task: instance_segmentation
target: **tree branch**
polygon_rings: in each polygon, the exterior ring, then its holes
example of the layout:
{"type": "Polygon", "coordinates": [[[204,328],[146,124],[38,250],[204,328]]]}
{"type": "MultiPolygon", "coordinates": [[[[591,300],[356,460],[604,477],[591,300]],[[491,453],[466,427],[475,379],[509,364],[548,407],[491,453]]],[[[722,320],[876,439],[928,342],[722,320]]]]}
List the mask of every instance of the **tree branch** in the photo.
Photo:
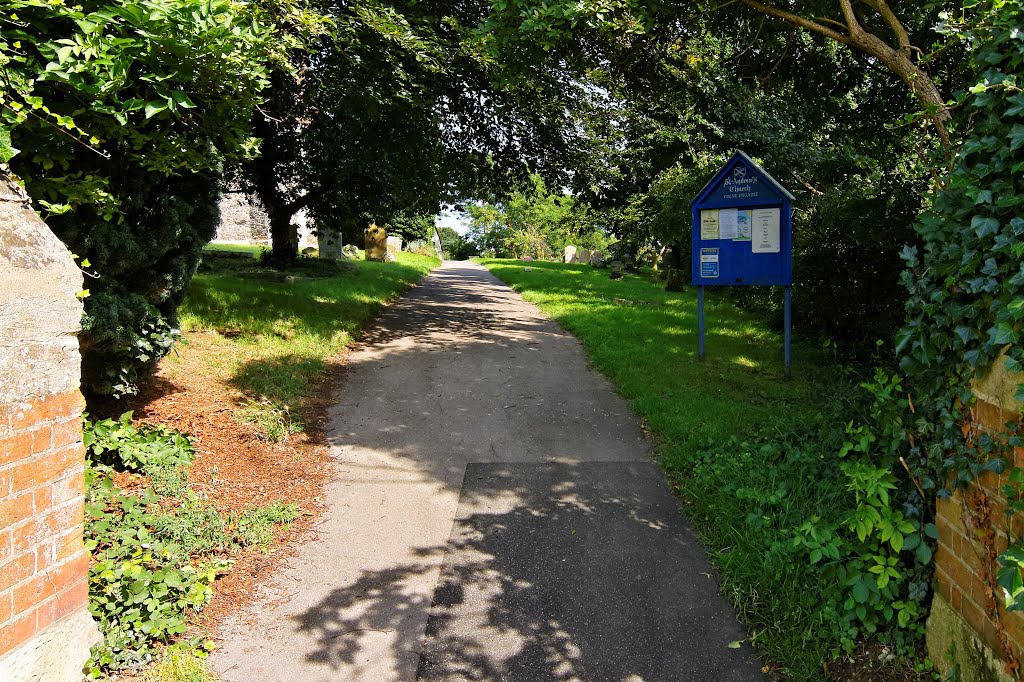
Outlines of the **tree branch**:
{"type": "Polygon", "coordinates": [[[859,0],[863,3],[876,10],[893,33],[897,40],[900,52],[910,60],[912,51],[917,48],[912,47],[908,33],[898,18],[888,5],[886,0],[859,0]]]}
{"type": "Polygon", "coordinates": [[[814,21],[832,24],[839,27],[845,29],[847,28],[846,24],[836,20],[826,17],[814,17],[814,21]]]}
{"type": "Polygon", "coordinates": [[[289,215],[294,215],[299,211],[308,206],[314,200],[326,194],[326,187],[320,187],[309,191],[302,196],[284,205],[285,210],[289,212],[289,215]]]}
{"type": "Polygon", "coordinates": [[[765,4],[756,0],[741,0],[747,5],[759,11],[790,23],[824,35],[843,44],[849,44],[849,37],[812,20],[796,15],[773,5],[765,4]]]}
{"type": "Polygon", "coordinates": [[[864,33],[864,31],[857,18],[853,8],[851,0],[839,0],[840,9],[843,15],[850,36],[855,38],[864,33]]]}

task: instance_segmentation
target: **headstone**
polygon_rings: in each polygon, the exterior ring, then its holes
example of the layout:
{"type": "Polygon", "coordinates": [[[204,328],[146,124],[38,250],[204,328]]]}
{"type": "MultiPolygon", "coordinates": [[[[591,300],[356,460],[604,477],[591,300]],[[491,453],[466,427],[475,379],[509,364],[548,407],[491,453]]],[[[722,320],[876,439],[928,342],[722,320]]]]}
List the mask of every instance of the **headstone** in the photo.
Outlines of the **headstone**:
{"type": "Polygon", "coordinates": [[[564,256],[564,263],[572,263],[577,262],[577,249],[574,245],[569,245],[565,247],[564,256]]]}
{"type": "Polygon", "coordinates": [[[402,248],[402,239],[397,236],[388,236],[386,239],[386,251],[393,257],[392,261],[396,259],[402,248]]]}
{"type": "Polygon", "coordinates": [[[673,269],[671,268],[666,271],[666,291],[678,292],[685,291],[686,287],[686,271],[679,269],[673,269]]]}
{"type": "Polygon", "coordinates": [[[522,259],[522,261],[527,262],[531,262],[535,259],[531,256],[524,256],[522,259]]]}
{"type": "Polygon", "coordinates": [[[617,261],[612,261],[609,267],[611,271],[609,277],[612,279],[620,279],[623,277],[624,269],[624,265],[622,261],[615,260],[617,261]]]}
{"type": "Polygon", "coordinates": [[[358,247],[352,244],[347,244],[342,247],[341,250],[342,257],[349,259],[357,259],[359,255],[359,251],[358,247]]]}
{"type": "Polygon", "coordinates": [[[590,257],[587,262],[594,266],[595,261],[599,261],[603,260],[603,252],[599,250],[595,250],[590,252],[590,257]]]}
{"type": "Polygon", "coordinates": [[[376,225],[375,223],[371,223],[364,232],[365,250],[365,260],[384,262],[387,252],[386,238],[387,238],[385,229],[376,225]]]}
{"type": "Polygon", "coordinates": [[[581,263],[589,263],[591,256],[592,252],[587,249],[581,249],[577,251],[577,261],[581,263]]]}
{"type": "Polygon", "coordinates": [[[317,241],[320,258],[334,260],[336,260],[343,257],[342,250],[342,242],[341,235],[336,231],[322,228],[317,230],[317,241]]]}

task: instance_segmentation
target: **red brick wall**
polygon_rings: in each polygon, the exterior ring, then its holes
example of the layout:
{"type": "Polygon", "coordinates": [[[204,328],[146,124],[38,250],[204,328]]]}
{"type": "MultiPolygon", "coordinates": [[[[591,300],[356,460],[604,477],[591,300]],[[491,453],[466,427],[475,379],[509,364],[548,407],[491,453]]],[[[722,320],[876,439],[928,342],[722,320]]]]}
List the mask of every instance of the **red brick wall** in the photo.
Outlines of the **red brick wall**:
{"type": "Polygon", "coordinates": [[[24,403],[0,404],[0,657],[28,640],[33,634],[86,604],[89,555],[83,549],[84,481],[84,455],[82,443],[81,418],[84,402],[79,392],[75,390],[24,403]]]}
{"type": "MultiPolygon", "coordinates": [[[[975,484],[949,498],[938,502],[936,523],[939,533],[935,575],[936,589],[999,657],[1006,657],[1006,648],[1019,661],[1024,660],[1024,617],[1018,612],[1008,613],[1001,607],[1003,600],[1001,590],[992,588],[998,569],[996,557],[1005,550],[1007,543],[1006,531],[1008,522],[1012,523],[1014,534],[1020,537],[1024,528],[1018,515],[1008,520],[1005,514],[1006,500],[1001,491],[1007,480],[1007,474],[997,475],[987,471],[975,484]]],[[[1020,414],[1005,412],[998,406],[979,398],[974,409],[974,418],[976,426],[994,433],[1004,432],[1005,423],[1020,418],[1020,414]]],[[[1024,465],[1024,451],[1018,449],[1011,467],[1024,465]]]]}

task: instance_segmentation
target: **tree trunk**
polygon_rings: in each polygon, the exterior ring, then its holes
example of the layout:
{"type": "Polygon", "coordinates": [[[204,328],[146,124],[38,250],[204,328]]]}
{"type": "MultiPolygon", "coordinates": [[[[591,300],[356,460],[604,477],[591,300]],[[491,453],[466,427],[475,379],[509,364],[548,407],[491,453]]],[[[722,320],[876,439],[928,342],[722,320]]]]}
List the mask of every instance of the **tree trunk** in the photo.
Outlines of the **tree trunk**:
{"type": "Polygon", "coordinates": [[[298,249],[298,234],[297,225],[291,221],[292,213],[283,206],[278,204],[273,210],[267,205],[268,215],[270,219],[271,241],[272,246],[270,259],[272,264],[278,268],[284,268],[294,263],[297,257],[298,249]]]}
{"type": "Polygon", "coordinates": [[[672,245],[670,252],[671,269],[675,269],[680,270],[684,268],[683,259],[683,245],[677,243],[672,245]]]}
{"type": "Polygon", "coordinates": [[[292,217],[300,207],[288,203],[280,190],[280,183],[278,175],[278,161],[281,157],[280,152],[272,143],[275,133],[273,128],[261,112],[257,111],[253,119],[254,133],[264,140],[263,153],[248,164],[247,175],[268,216],[271,235],[271,248],[270,263],[277,268],[285,268],[294,263],[297,257],[298,247],[297,226],[292,224],[292,217]]]}

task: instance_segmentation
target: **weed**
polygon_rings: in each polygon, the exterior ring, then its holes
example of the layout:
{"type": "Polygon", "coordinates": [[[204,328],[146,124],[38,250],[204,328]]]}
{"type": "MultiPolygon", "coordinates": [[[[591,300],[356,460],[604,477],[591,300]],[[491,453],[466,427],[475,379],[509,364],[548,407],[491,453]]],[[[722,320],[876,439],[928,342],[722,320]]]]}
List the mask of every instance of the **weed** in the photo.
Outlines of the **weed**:
{"type": "Polygon", "coordinates": [[[193,649],[177,646],[171,646],[162,650],[156,662],[143,676],[143,682],[216,682],[216,678],[207,668],[205,662],[205,654],[193,649]]]}
{"type": "MultiPolygon", "coordinates": [[[[116,421],[84,422],[85,441],[90,444],[86,469],[85,546],[92,555],[89,578],[89,610],[98,621],[105,640],[94,647],[86,670],[91,678],[101,677],[105,671],[141,666],[152,660],[157,643],[167,643],[183,635],[188,615],[203,608],[210,599],[214,580],[230,563],[224,559],[245,546],[268,547],[276,530],[297,518],[301,513],[296,505],[277,502],[239,514],[223,514],[188,488],[186,469],[193,459],[191,445],[185,436],[168,430],[132,426],[129,413],[116,421]],[[152,485],[138,494],[126,494],[114,484],[112,473],[139,466],[151,475],[152,485]]],[[[188,657],[172,654],[159,674],[170,674],[177,666],[190,664],[188,657]]],[[[189,646],[203,646],[201,639],[189,646]]]]}
{"type": "Polygon", "coordinates": [[[237,523],[237,536],[245,546],[255,546],[266,549],[273,539],[275,531],[279,528],[287,528],[290,523],[300,517],[302,513],[296,504],[285,504],[278,501],[266,506],[249,510],[242,514],[237,523]]]}
{"type": "Polygon", "coordinates": [[[302,432],[303,426],[300,420],[293,417],[287,405],[279,405],[265,398],[257,400],[249,400],[243,404],[243,408],[238,416],[241,421],[254,424],[261,430],[267,440],[271,442],[284,442],[290,435],[302,432]]]}

